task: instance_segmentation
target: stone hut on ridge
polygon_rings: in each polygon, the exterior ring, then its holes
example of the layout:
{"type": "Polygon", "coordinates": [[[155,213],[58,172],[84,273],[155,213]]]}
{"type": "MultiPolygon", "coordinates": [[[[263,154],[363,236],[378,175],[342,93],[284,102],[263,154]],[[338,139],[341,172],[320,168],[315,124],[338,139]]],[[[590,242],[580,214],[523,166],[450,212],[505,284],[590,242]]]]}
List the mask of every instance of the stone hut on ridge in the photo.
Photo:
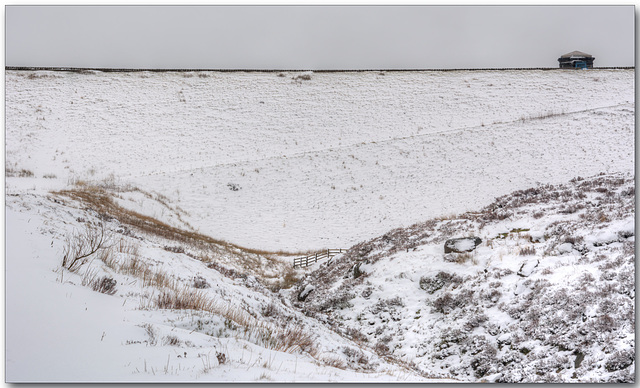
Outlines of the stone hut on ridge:
{"type": "Polygon", "coordinates": [[[563,55],[558,59],[560,68],[593,68],[593,62],[595,58],[591,55],[583,52],[578,51],[574,51],[563,55]]]}

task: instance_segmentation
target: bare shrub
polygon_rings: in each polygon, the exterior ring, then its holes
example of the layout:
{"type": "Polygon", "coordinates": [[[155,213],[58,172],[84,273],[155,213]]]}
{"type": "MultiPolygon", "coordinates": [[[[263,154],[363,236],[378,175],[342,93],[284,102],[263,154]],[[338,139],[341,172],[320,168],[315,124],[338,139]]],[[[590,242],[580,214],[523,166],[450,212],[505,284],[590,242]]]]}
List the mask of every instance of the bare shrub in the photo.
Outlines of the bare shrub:
{"type": "Polygon", "coordinates": [[[385,355],[389,354],[390,350],[389,346],[386,343],[378,341],[374,347],[374,351],[380,355],[385,355]]]}
{"type": "Polygon", "coordinates": [[[63,252],[62,267],[72,272],[76,272],[81,267],[94,257],[98,257],[104,261],[110,256],[112,247],[108,243],[111,237],[106,235],[104,227],[101,223],[100,228],[96,228],[87,224],[83,231],[76,231],[65,239],[65,244],[63,252]]]}
{"type": "Polygon", "coordinates": [[[329,357],[325,356],[320,359],[325,365],[339,369],[343,370],[346,369],[346,363],[341,359],[334,357],[329,357]]]}
{"type": "Polygon", "coordinates": [[[87,271],[83,276],[81,281],[81,285],[90,287],[92,290],[103,293],[109,295],[114,295],[117,291],[116,287],[117,283],[113,278],[106,276],[98,277],[95,271],[87,271]]]}
{"type": "Polygon", "coordinates": [[[158,340],[157,335],[157,333],[153,325],[147,323],[147,324],[142,325],[149,339],[146,341],[150,346],[154,346],[156,345],[158,340]]]}
{"type": "Polygon", "coordinates": [[[540,211],[536,211],[538,212],[535,212],[531,215],[536,219],[538,219],[544,216],[544,212],[540,211]]]}
{"type": "Polygon", "coordinates": [[[26,169],[21,169],[17,170],[10,167],[6,167],[5,172],[6,177],[33,177],[34,175],[35,174],[31,171],[26,169]]]}
{"type": "Polygon", "coordinates": [[[351,294],[341,294],[343,295],[336,296],[328,299],[319,307],[321,311],[328,311],[354,307],[349,301],[356,296],[351,294]]]}
{"type": "Polygon", "coordinates": [[[233,183],[228,183],[227,186],[231,191],[239,191],[241,188],[239,184],[233,183]]]}
{"type": "Polygon", "coordinates": [[[210,288],[210,286],[206,279],[201,276],[195,276],[193,282],[193,287],[199,289],[203,289],[210,288]]]}
{"type": "Polygon", "coordinates": [[[182,341],[177,337],[173,335],[168,335],[163,338],[163,345],[176,346],[180,346],[182,343],[182,341]]]}
{"type": "Polygon", "coordinates": [[[305,73],[299,74],[292,77],[293,80],[297,82],[306,81],[312,80],[311,79],[311,73],[307,72],[305,73]]]}
{"type": "Polygon", "coordinates": [[[349,327],[345,330],[345,335],[350,338],[356,342],[365,343],[363,342],[368,342],[368,337],[359,330],[349,327]]]}
{"type": "Polygon", "coordinates": [[[179,246],[165,246],[162,248],[166,251],[174,253],[185,253],[185,251],[183,247],[179,246]]]}
{"type": "Polygon", "coordinates": [[[343,354],[347,357],[347,362],[350,364],[354,364],[361,368],[366,370],[371,369],[370,361],[369,357],[367,357],[365,353],[358,349],[353,348],[344,346],[341,350],[343,354]]]}
{"type": "Polygon", "coordinates": [[[280,311],[279,310],[275,305],[274,303],[271,303],[265,306],[262,306],[262,310],[261,312],[263,316],[268,317],[276,317],[280,315],[280,311]]]}
{"type": "Polygon", "coordinates": [[[534,247],[532,246],[528,246],[520,249],[519,254],[520,256],[524,256],[535,255],[536,251],[534,247]]]}

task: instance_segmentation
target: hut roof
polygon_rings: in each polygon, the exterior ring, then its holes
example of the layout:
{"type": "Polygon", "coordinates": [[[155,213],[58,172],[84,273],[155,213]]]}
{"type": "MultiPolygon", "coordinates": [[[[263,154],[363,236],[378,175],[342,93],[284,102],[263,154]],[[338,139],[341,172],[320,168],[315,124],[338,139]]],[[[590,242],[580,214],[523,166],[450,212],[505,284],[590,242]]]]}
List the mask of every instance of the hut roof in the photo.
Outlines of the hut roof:
{"type": "Polygon", "coordinates": [[[562,55],[561,58],[578,57],[592,57],[592,55],[583,52],[577,51],[572,51],[572,52],[562,55]]]}

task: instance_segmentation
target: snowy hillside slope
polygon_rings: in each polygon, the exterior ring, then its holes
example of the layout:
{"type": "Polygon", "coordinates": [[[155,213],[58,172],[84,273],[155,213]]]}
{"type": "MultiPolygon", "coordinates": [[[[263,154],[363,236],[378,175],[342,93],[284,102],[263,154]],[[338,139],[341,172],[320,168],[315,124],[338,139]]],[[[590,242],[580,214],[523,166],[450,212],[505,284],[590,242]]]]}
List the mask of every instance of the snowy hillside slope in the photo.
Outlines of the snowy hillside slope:
{"type": "Polygon", "coordinates": [[[292,73],[143,72],[134,73],[6,71],[5,131],[7,381],[300,381],[634,381],[634,72],[630,70],[584,71],[497,71],[310,73],[307,81],[292,73]],[[346,254],[308,268],[292,269],[293,256],[322,248],[350,248],[346,254]],[[483,243],[470,254],[442,254],[446,238],[479,236],[483,243]],[[83,261],[93,242],[100,246],[83,261]]]}
{"type": "Polygon", "coordinates": [[[130,208],[179,227],[185,227],[239,245],[258,249],[295,251],[325,248],[344,248],[392,229],[433,217],[457,213],[487,205],[495,196],[541,183],[561,183],[577,175],[589,176],[600,172],[633,171],[634,97],[634,72],[630,70],[597,70],[589,71],[506,71],[313,73],[310,80],[294,80],[294,73],[196,73],[6,72],[6,160],[11,168],[31,170],[37,177],[54,176],[61,182],[115,180],[118,184],[135,186],[169,199],[175,211],[150,206],[143,197],[125,198],[130,208]]]}
{"type": "MultiPolygon", "coordinates": [[[[131,221],[124,214],[82,199],[79,193],[106,190],[95,187],[75,187],[74,195],[67,190],[50,192],[33,188],[30,183],[44,178],[9,177],[6,201],[7,230],[6,297],[6,377],[8,382],[63,382],[192,381],[196,382],[229,381],[239,382],[270,381],[444,381],[427,377],[398,362],[387,361],[296,310],[287,302],[286,293],[257,265],[250,267],[256,256],[210,242],[208,251],[202,248],[203,241],[183,239],[131,221]],[[88,235],[105,237],[105,243],[82,265],[62,267],[63,257],[82,257],[72,252],[88,252],[77,246],[88,235]],[[25,181],[27,189],[15,188],[25,181]],[[263,277],[251,276],[252,271],[263,277]]],[[[140,215],[140,219],[151,225],[152,220],[140,215]]]]}
{"type": "Polygon", "coordinates": [[[589,178],[577,178],[561,185],[541,185],[500,197],[480,211],[426,221],[406,228],[394,229],[379,237],[353,246],[347,253],[335,257],[307,275],[291,296],[292,303],[310,316],[323,320],[357,341],[373,347],[380,354],[411,361],[425,373],[473,381],[518,382],[633,382],[635,378],[635,195],[634,176],[629,174],[602,174],[589,178]],[[483,241],[473,252],[444,254],[444,243],[448,238],[477,236],[483,241]]]}

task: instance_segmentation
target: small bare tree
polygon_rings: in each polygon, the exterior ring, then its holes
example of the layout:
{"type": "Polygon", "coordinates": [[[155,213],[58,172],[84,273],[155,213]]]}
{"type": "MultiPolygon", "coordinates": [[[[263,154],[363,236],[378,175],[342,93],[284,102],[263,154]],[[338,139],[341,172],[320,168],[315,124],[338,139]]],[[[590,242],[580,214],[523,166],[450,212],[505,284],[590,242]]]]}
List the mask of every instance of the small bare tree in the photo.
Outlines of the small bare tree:
{"type": "Polygon", "coordinates": [[[62,267],[72,272],[76,272],[81,267],[88,262],[91,257],[96,254],[107,255],[111,254],[108,248],[112,248],[108,244],[109,239],[105,232],[102,222],[98,228],[89,225],[82,231],[75,231],[72,235],[67,237],[65,241],[65,245],[63,253],[62,267]]]}

